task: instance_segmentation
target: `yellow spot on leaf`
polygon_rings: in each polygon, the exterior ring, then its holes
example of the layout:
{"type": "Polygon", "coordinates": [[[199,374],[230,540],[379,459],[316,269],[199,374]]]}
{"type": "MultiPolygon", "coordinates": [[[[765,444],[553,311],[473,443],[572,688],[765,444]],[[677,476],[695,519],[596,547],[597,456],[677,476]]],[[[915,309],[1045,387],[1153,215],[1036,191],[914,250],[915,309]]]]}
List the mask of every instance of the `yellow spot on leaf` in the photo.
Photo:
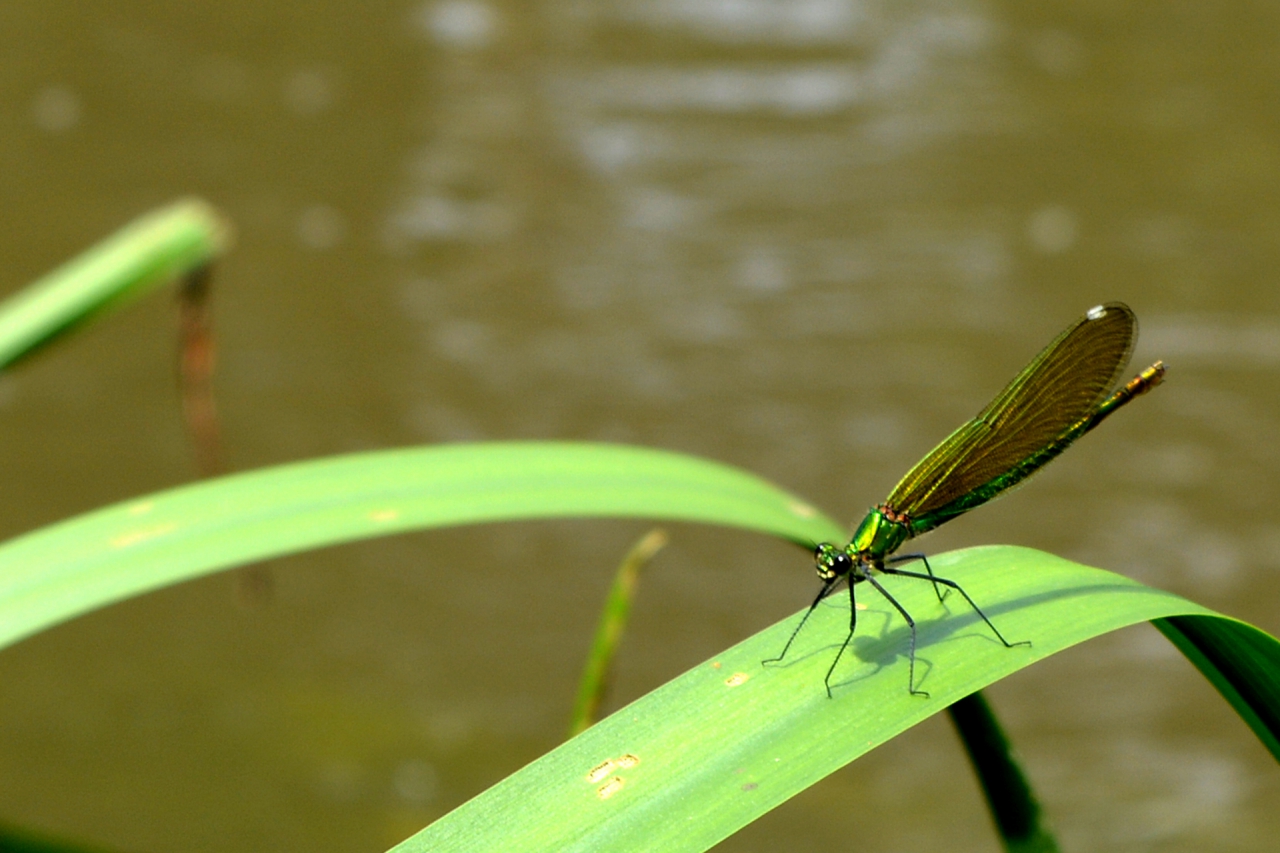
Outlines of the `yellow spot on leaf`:
{"type": "Polygon", "coordinates": [[[148,513],[154,509],[154,501],[142,501],[128,508],[129,515],[136,516],[148,513]]]}
{"type": "Polygon", "coordinates": [[[750,677],[748,674],[740,672],[729,677],[725,682],[727,686],[732,687],[738,686],[746,682],[750,677]]]}
{"type": "Polygon", "coordinates": [[[149,528],[145,528],[118,535],[110,540],[112,547],[121,548],[127,547],[162,536],[176,529],[179,525],[171,522],[149,528]]]}
{"type": "Polygon", "coordinates": [[[625,783],[622,778],[615,776],[597,790],[597,796],[603,800],[609,798],[621,790],[625,783]]]}
{"type": "Polygon", "coordinates": [[[603,779],[616,769],[626,769],[634,767],[640,763],[640,759],[633,754],[628,753],[616,759],[612,758],[607,759],[589,771],[586,777],[589,782],[596,783],[603,779]]]}
{"type": "Polygon", "coordinates": [[[596,783],[605,778],[617,766],[617,762],[610,758],[593,768],[586,776],[587,780],[592,783],[596,783]]]}
{"type": "Polygon", "coordinates": [[[798,501],[793,501],[788,508],[795,514],[803,518],[813,518],[818,514],[815,508],[805,503],[798,501]]]}
{"type": "Polygon", "coordinates": [[[393,509],[384,509],[370,512],[368,517],[374,522],[383,523],[394,521],[400,517],[400,511],[393,509]]]}

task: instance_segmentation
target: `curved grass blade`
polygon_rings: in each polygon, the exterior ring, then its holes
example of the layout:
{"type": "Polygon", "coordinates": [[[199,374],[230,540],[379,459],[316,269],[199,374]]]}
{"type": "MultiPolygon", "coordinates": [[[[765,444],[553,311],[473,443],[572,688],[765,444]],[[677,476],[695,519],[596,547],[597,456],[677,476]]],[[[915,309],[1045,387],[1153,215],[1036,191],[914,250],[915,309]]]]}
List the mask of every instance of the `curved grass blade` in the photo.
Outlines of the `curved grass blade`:
{"type": "Polygon", "coordinates": [[[228,247],[231,227],[205,202],[188,198],[144,216],[0,303],[0,369],[6,368],[98,314],[148,290],[207,265],[228,247]]]}
{"type": "Polygon", "coordinates": [[[574,736],[595,723],[599,708],[608,689],[614,659],[628,621],[640,571],[668,543],[668,536],[661,528],[655,528],[639,539],[624,558],[616,573],[607,598],[578,688],[569,729],[569,737],[574,736]]]}
{"type": "Polygon", "coordinates": [[[1249,636],[1268,651],[1245,676],[1253,687],[1236,687],[1243,697],[1257,696],[1280,686],[1280,667],[1273,664],[1280,643],[1256,629],[1175,596],[1113,574],[1019,547],[986,547],[936,556],[937,566],[990,604],[1015,636],[1034,637],[1034,647],[1007,649],[994,642],[964,607],[948,613],[925,584],[899,584],[892,590],[922,619],[922,660],[933,666],[926,678],[930,699],[905,693],[905,631],[887,606],[877,601],[864,616],[885,626],[878,637],[861,637],[830,701],[820,685],[831,651],[827,637],[849,618],[841,596],[813,613],[820,628],[808,635],[789,666],[762,669],[758,661],[772,653],[792,629],[794,617],[778,623],[627,706],[444,817],[395,848],[396,853],[485,850],[521,851],[702,851],[860,755],[983,686],[1085,639],[1144,620],[1177,618],[1229,637],[1249,636]]]}
{"type": "Polygon", "coordinates": [[[1171,616],[1154,622],[1156,626],[1213,684],[1275,756],[1280,760],[1280,683],[1270,675],[1280,668],[1280,648],[1269,634],[1244,623],[1171,616]]]}
{"type": "Polygon", "coordinates": [[[742,470],[680,454],[630,446],[582,443],[518,442],[447,445],[355,454],[281,466],[204,481],[98,510],[18,537],[0,545],[0,647],[97,607],[221,569],[298,551],[416,529],[516,519],[587,517],[636,517],[712,523],[748,529],[811,546],[814,541],[841,535],[839,525],[796,497],[742,470]]]}

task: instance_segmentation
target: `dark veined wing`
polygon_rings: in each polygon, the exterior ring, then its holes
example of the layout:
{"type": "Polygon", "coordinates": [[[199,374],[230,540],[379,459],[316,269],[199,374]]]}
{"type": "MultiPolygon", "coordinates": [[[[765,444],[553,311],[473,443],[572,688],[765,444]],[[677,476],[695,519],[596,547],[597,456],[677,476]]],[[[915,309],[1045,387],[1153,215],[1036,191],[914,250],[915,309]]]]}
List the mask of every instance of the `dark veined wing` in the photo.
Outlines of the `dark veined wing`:
{"type": "Polygon", "coordinates": [[[978,416],[955,431],[906,474],[885,502],[894,509],[914,517],[928,514],[989,483],[1043,449],[1075,423],[1092,413],[1105,399],[1129,361],[1137,330],[1136,318],[1126,305],[1116,302],[1095,307],[1051,342],[978,416]]]}

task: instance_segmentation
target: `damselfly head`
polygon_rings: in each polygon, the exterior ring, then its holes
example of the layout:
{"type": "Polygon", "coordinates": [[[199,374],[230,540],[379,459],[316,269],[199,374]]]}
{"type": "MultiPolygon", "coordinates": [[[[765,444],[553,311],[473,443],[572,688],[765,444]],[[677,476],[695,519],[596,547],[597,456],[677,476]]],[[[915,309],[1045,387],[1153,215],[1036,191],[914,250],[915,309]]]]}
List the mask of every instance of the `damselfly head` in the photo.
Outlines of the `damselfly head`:
{"type": "Polygon", "coordinates": [[[815,547],[815,563],[818,576],[824,581],[832,581],[849,573],[854,565],[850,556],[845,552],[828,543],[823,543],[815,547]]]}

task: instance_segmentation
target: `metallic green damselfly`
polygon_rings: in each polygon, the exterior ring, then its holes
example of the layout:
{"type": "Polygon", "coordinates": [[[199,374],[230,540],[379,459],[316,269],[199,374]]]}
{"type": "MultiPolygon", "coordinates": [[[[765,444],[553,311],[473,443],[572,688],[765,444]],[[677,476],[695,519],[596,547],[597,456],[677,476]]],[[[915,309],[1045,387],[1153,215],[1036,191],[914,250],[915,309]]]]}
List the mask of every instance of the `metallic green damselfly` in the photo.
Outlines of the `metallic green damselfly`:
{"type": "Polygon", "coordinates": [[[906,542],[994,498],[1032,475],[1122,406],[1162,382],[1166,367],[1158,360],[1114,392],[1110,391],[1128,364],[1137,333],[1136,317],[1125,304],[1114,302],[1094,307],[1050,343],[979,415],[952,433],[906,474],[883,503],[871,509],[843,550],[827,542],[815,546],[815,561],[822,588],[778,656],[765,663],[781,661],[815,608],[842,581],[847,581],[850,597],[850,629],[823,681],[831,696],[830,678],[854,635],[857,613],[854,587],[865,580],[882,594],[905,620],[910,630],[908,689],[911,694],[928,695],[917,689],[914,674],[917,631],[914,619],[874,576],[879,573],[931,581],[940,602],[945,594],[940,587],[957,590],[1006,648],[1030,642],[1010,643],[956,582],[935,576],[924,553],[894,554],[906,542]],[[903,570],[894,566],[915,561],[923,563],[924,573],[903,570]]]}

